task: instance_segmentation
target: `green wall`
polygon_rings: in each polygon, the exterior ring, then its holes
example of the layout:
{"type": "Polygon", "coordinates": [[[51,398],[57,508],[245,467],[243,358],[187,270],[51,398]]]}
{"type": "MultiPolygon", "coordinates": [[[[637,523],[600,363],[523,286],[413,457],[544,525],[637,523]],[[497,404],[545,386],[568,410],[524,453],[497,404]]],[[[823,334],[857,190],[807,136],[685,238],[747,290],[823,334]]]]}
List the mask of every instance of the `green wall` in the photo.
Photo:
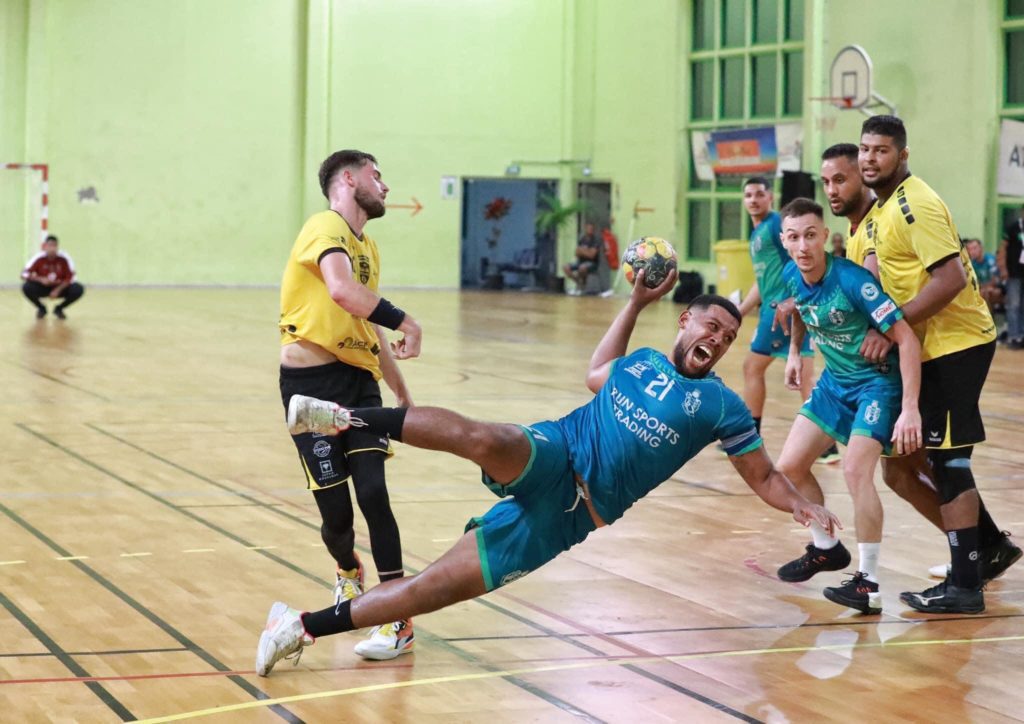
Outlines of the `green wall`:
{"type": "MultiPolygon", "coordinates": [[[[990,0],[972,2],[916,0],[900,3],[874,0],[855,3],[825,2],[820,43],[824,64],[821,86],[808,88],[808,95],[827,95],[828,70],[835,53],[847,44],[861,45],[872,59],[875,90],[893,103],[907,126],[911,171],[931,185],[950,207],[961,235],[983,237],[991,248],[998,240],[999,229],[994,217],[994,159],[998,151],[999,120],[996,114],[1000,63],[997,30],[1004,3],[990,0]]],[[[813,151],[818,153],[833,142],[859,142],[859,129],[866,116],[856,111],[841,111],[813,102],[807,106],[813,124],[820,118],[835,118],[835,129],[823,132],[813,151]]],[[[808,164],[821,156],[804,157],[808,164]]]]}
{"type": "MultiPolygon", "coordinates": [[[[292,241],[305,215],[324,207],[314,175],[323,156],[339,147],[359,147],[377,154],[394,204],[423,203],[418,216],[397,207],[369,227],[382,246],[385,285],[457,287],[462,201],[440,199],[440,176],[501,176],[511,160],[539,161],[523,167],[523,177],[558,178],[567,201],[583,168],[559,160],[590,159],[593,179],[612,181],[615,229],[621,240],[654,233],[680,242],[687,149],[684,114],[690,3],[684,0],[444,0],[174,0],[5,0],[0,3],[0,160],[44,160],[51,164],[51,225],[73,255],[87,284],[276,284],[292,241]],[[100,203],[79,203],[77,191],[94,186],[100,203]],[[636,204],[655,211],[634,216],[636,204]]],[[[807,0],[806,96],[825,94],[828,63],[839,48],[852,42],[864,46],[874,59],[876,88],[896,103],[910,128],[911,167],[943,194],[964,234],[994,233],[991,155],[997,141],[998,3],[937,0],[838,2],[807,0]],[[957,28],[955,43],[946,32],[917,32],[926,5],[931,28],[957,28]]],[[[816,174],[820,149],[839,140],[856,140],[862,115],[807,103],[804,167],[816,174]]],[[[22,262],[23,243],[3,239],[0,262],[12,280],[22,262]]],[[[563,234],[561,255],[570,255],[574,231],[563,234]]]]}

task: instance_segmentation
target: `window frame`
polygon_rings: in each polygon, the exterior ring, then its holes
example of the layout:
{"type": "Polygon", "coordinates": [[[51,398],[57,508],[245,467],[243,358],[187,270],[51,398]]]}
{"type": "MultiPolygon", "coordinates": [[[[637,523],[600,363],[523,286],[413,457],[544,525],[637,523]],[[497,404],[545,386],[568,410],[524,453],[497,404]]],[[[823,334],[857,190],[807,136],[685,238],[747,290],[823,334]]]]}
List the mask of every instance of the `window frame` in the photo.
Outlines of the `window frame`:
{"type": "MultiPolygon", "coordinates": [[[[694,87],[687,87],[682,141],[689,150],[692,132],[803,122],[804,103],[797,112],[787,112],[786,95],[790,79],[786,67],[787,56],[795,52],[802,53],[802,85],[799,95],[803,101],[806,86],[808,54],[805,39],[790,40],[790,13],[795,4],[803,7],[803,16],[798,19],[803,28],[802,36],[807,37],[808,3],[797,0],[777,0],[774,42],[754,41],[755,0],[743,0],[744,45],[732,47],[724,46],[726,0],[694,0],[705,4],[702,10],[715,19],[711,34],[715,47],[695,49],[693,44],[697,30],[694,23],[697,13],[696,6],[690,14],[690,24],[685,42],[687,70],[685,76],[691,84],[697,62],[710,62],[712,68],[711,118],[695,118],[694,87]],[[755,114],[754,57],[775,55],[774,111],[770,115],[755,114]],[[723,60],[742,59],[743,71],[742,115],[735,117],[723,115],[723,60]]],[[[714,261],[714,243],[723,239],[721,232],[722,204],[742,204],[742,187],[737,183],[721,182],[716,179],[706,183],[697,180],[691,150],[684,154],[690,166],[682,172],[682,194],[679,207],[681,227],[686,233],[685,253],[687,259],[699,262],[714,261]],[[694,248],[690,241],[690,209],[693,202],[708,202],[708,231],[707,256],[693,255],[694,248]]],[[[741,238],[748,238],[751,230],[749,216],[743,211],[741,238]]]]}

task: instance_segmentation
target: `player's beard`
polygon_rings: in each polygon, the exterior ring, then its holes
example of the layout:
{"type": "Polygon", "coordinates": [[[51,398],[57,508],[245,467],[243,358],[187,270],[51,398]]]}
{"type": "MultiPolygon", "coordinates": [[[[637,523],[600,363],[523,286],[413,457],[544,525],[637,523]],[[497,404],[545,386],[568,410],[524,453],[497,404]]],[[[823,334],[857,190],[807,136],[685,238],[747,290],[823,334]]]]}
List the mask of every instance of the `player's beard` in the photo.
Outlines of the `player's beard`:
{"type": "Polygon", "coordinates": [[[678,372],[685,375],[685,348],[682,341],[673,348],[672,360],[675,367],[678,372]]]}
{"type": "Polygon", "coordinates": [[[897,164],[889,174],[884,176],[882,174],[883,169],[879,167],[879,175],[873,180],[869,182],[867,178],[862,178],[864,185],[872,190],[876,190],[880,188],[884,189],[891,185],[897,178],[900,171],[900,164],[897,164]]]}
{"type": "MultiPolygon", "coordinates": [[[[857,199],[852,199],[848,201],[842,202],[838,210],[834,209],[831,209],[834,215],[840,217],[847,217],[855,210],[856,210],[859,204],[857,199]]],[[[831,207],[831,201],[830,203],[830,209],[831,207]]]]}
{"type": "Polygon", "coordinates": [[[380,218],[385,214],[386,208],[383,200],[372,195],[362,187],[357,187],[354,198],[356,202],[364,211],[367,215],[368,219],[380,218]]]}

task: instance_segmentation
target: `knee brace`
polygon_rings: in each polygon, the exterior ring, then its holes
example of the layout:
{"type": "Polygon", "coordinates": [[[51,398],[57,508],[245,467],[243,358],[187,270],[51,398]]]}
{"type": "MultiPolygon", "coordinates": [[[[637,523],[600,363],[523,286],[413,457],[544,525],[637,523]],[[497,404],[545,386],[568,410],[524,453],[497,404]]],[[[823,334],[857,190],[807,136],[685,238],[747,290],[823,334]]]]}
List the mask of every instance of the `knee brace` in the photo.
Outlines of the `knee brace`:
{"type": "Polygon", "coordinates": [[[937,449],[928,451],[928,460],[931,465],[940,499],[943,505],[951,502],[963,493],[976,488],[975,482],[971,468],[970,457],[973,451],[973,447],[969,446],[964,448],[948,449],[937,449]]]}

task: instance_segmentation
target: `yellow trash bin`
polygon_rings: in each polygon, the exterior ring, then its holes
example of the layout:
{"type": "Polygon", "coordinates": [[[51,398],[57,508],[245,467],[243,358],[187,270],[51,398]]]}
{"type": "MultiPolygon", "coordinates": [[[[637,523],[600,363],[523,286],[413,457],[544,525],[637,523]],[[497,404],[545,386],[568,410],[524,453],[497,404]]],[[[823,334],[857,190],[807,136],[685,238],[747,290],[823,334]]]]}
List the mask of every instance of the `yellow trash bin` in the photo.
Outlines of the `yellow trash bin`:
{"type": "Polygon", "coordinates": [[[716,242],[713,246],[718,273],[718,282],[717,293],[726,297],[738,290],[743,298],[752,286],[755,280],[749,249],[749,242],[738,240],[723,240],[716,242]]]}

